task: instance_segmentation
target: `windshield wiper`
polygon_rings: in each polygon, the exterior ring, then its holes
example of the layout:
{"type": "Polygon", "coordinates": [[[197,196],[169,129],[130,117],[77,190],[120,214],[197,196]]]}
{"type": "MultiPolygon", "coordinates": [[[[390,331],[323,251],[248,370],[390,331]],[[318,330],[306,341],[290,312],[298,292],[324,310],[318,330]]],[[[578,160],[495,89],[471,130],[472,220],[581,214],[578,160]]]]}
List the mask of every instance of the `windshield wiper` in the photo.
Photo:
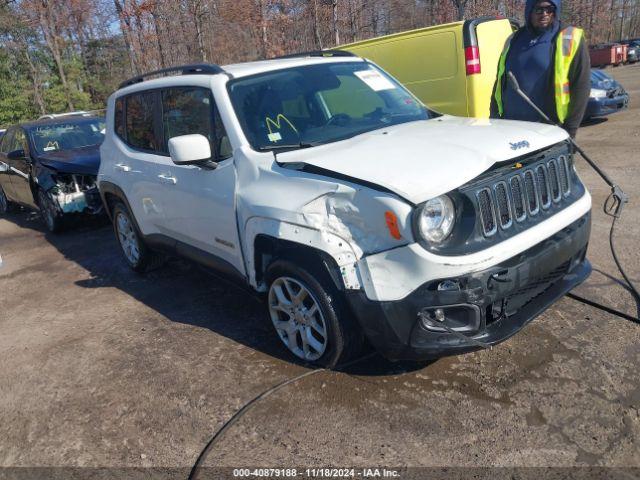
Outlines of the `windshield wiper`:
{"type": "Polygon", "coordinates": [[[314,147],[320,145],[320,143],[308,142],[301,142],[296,144],[282,144],[270,146],[263,146],[256,148],[260,151],[274,151],[289,149],[301,149],[314,147]]]}
{"type": "Polygon", "coordinates": [[[270,151],[273,153],[274,159],[277,163],[277,151],[288,150],[295,150],[309,148],[314,147],[321,144],[320,143],[304,142],[301,141],[297,144],[286,144],[276,145],[265,147],[258,147],[258,151],[270,151]]]}

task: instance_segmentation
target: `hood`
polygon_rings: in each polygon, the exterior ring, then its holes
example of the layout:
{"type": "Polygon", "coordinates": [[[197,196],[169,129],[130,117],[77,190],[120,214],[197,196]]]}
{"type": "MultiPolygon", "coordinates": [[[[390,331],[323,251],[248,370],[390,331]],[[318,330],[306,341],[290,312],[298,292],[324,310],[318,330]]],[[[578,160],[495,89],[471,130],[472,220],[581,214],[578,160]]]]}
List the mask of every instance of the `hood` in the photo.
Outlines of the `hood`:
{"type": "Polygon", "coordinates": [[[53,152],[46,152],[37,156],[37,160],[43,165],[50,168],[63,173],[69,173],[97,175],[100,163],[99,146],[96,145],[82,148],[66,150],[61,150],[53,152]]]}
{"type": "MultiPolygon", "coordinates": [[[[525,7],[525,24],[529,27],[531,27],[530,22],[530,17],[534,7],[539,0],[527,0],[525,7]]],[[[562,4],[561,0],[546,0],[552,3],[556,8],[556,23],[558,23],[561,16],[561,4],[562,4]]]]}
{"type": "Polygon", "coordinates": [[[618,82],[613,78],[601,71],[596,70],[592,70],[591,77],[591,88],[596,89],[608,90],[619,86],[618,82]]]}
{"type": "Polygon", "coordinates": [[[565,131],[557,127],[544,124],[505,120],[494,120],[443,116],[436,119],[406,123],[359,135],[350,139],[316,147],[276,154],[279,164],[306,164],[363,182],[381,186],[416,204],[450,191],[468,182],[496,163],[506,162],[565,140],[568,136],[565,131]]]}

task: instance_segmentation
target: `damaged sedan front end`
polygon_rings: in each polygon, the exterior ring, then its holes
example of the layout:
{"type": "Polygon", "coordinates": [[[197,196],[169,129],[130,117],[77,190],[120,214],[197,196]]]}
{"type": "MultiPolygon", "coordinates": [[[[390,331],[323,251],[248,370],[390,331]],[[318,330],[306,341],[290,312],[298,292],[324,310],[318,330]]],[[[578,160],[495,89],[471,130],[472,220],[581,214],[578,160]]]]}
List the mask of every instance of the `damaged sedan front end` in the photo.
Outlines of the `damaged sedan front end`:
{"type": "Polygon", "coordinates": [[[70,216],[89,215],[99,215],[103,213],[103,207],[96,185],[97,175],[100,163],[99,146],[104,136],[104,121],[101,117],[85,116],[69,116],[63,120],[57,119],[40,120],[10,128],[0,147],[0,161],[5,167],[0,175],[0,187],[7,200],[7,205],[16,204],[39,210],[49,230],[55,232],[60,230],[70,216]]]}
{"type": "Polygon", "coordinates": [[[48,191],[62,214],[69,214],[73,213],[97,215],[103,213],[103,207],[96,184],[96,176],[90,175],[68,174],[52,174],[52,180],[56,184],[48,191]]]}

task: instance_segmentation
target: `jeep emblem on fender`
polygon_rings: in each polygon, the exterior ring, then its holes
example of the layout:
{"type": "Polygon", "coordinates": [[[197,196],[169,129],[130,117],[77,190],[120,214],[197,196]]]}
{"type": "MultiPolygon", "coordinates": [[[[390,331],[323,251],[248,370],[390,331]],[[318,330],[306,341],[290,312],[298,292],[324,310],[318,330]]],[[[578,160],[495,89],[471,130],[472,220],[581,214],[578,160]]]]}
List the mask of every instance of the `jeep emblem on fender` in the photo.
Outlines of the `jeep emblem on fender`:
{"type": "Polygon", "coordinates": [[[522,148],[526,148],[530,147],[530,145],[528,141],[519,141],[521,142],[510,143],[511,149],[513,150],[517,150],[522,148]]]}

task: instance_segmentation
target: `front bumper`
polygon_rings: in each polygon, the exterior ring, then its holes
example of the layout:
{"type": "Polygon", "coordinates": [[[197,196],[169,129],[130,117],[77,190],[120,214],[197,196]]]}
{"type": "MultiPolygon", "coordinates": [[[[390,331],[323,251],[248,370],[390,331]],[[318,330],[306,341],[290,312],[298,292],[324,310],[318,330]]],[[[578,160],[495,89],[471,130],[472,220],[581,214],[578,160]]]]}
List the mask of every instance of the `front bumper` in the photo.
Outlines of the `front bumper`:
{"type": "Polygon", "coordinates": [[[418,360],[468,352],[480,348],[437,327],[437,322],[425,327],[424,314],[441,309],[449,327],[479,341],[492,345],[502,342],[515,334],[553,303],[587,278],[591,271],[591,264],[585,259],[591,225],[590,212],[582,217],[543,242],[499,264],[485,270],[448,279],[443,278],[424,284],[405,298],[395,301],[376,301],[368,299],[364,292],[357,291],[347,292],[347,299],[365,334],[374,347],[387,358],[395,360],[405,359],[418,360]],[[460,289],[443,291],[437,288],[449,279],[448,285],[458,285],[460,289]]]}
{"type": "Polygon", "coordinates": [[[584,116],[585,119],[605,116],[610,114],[628,108],[629,98],[628,92],[611,98],[601,98],[597,99],[593,98],[589,99],[585,115],[584,116]]]}

